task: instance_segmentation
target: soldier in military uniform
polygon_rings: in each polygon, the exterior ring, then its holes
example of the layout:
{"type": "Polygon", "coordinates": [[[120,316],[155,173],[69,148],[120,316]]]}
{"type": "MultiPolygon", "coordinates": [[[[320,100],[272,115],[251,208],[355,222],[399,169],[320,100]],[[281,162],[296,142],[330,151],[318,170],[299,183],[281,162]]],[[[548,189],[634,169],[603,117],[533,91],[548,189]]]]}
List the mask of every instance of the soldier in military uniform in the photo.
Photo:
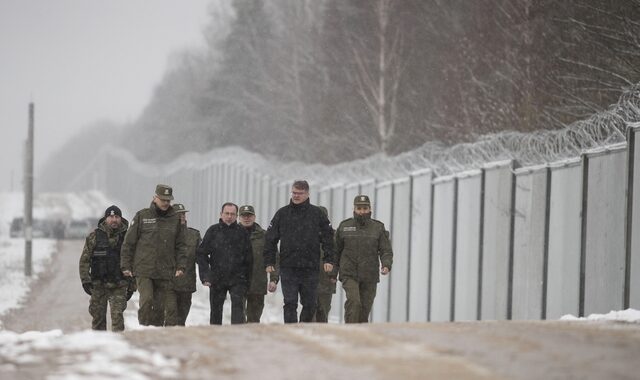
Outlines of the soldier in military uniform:
{"type": "Polygon", "coordinates": [[[183,204],[174,204],[173,207],[178,214],[182,225],[187,228],[186,233],[187,256],[186,263],[186,270],[184,276],[176,277],[173,279],[176,298],[178,319],[177,324],[184,327],[192,302],[192,295],[196,290],[196,250],[201,242],[201,236],[198,230],[187,226],[186,214],[188,211],[183,204]]]}
{"type": "MultiPolygon", "coordinates": [[[[314,321],[320,323],[328,323],[328,317],[331,307],[332,296],[336,293],[336,286],[338,270],[338,265],[334,266],[331,272],[325,272],[323,262],[319,266],[319,280],[317,292],[317,306],[314,321]]],[[[326,208],[322,206],[318,206],[324,214],[328,217],[328,212],[326,208]]],[[[323,254],[321,249],[321,259],[323,254]]]]}
{"type": "Polygon", "coordinates": [[[170,203],[173,198],[171,186],[158,184],[150,207],[139,211],[135,215],[125,236],[121,254],[121,268],[124,276],[131,277],[135,275],[140,295],[138,317],[139,323],[146,326],[154,323],[154,298],[162,300],[165,325],[172,326],[177,324],[177,310],[176,299],[173,287],[173,278],[184,275],[186,264],[186,230],[182,225],[177,213],[170,203]]]}
{"type": "Polygon", "coordinates": [[[250,205],[245,205],[240,207],[239,213],[240,217],[240,224],[249,232],[251,243],[253,256],[252,275],[246,299],[246,314],[248,323],[259,323],[264,307],[264,296],[269,292],[276,292],[279,277],[277,271],[269,274],[269,279],[267,279],[267,274],[264,269],[264,264],[263,253],[265,241],[265,231],[259,224],[255,222],[256,217],[254,207],[250,205]]]}
{"type": "Polygon", "coordinates": [[[122,244],[128,225],[128,221],[122,217],[122,212],[117,206],[113,205],[105,210],[104,216],[99,222],[97,228],[88,235],[79,262],[79,272],[84,291],[91,296],[89,310],[92,317],[92,330],[106,330],[106,321],[107,303],[110,307],[112,326],[112,331],[124,331],[123,313],[126,308],[126,303],[133,293],[133,289],[129,289],[129,282],[122,274],[120,270],[120,253],[122,244]]]}
{"type": "Polygon", "coordinates": [[[393,259],[392,247],[383,223],[371,218],[371,205],[368,195],[357,195],[354,200],[354,216],[341,222],[336,232],[336,247],[339,259],[339,278],[346,293],[345,312],[345,323],[363,323],[368,322],[370,312],[375,297],[379,274],[386,275],[390,272],[393,259]]]}

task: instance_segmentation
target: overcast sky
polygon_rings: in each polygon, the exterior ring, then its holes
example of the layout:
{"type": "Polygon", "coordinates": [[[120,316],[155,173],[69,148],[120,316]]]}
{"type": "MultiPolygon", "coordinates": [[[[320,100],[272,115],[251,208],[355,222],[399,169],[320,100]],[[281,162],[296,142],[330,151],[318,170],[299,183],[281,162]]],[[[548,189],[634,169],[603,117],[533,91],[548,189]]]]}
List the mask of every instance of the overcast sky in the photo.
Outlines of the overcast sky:
{"type": "Polygon", "coordinates": [[[36,109],[36,177],[41,163],[82,127],[99,120],[110,120],[120,123],[135,120],[149,100],[154,87],[162,78],[170,54],[187,49],[197,49],[204,45],[203,30],[208,21],[207,6],[210,0],[0,0],[0,129],[2,133],[2,155],[0,161],[0,191],[22,190],[22,153],[28,125],[28,103],[33,99],[36,109]]]}

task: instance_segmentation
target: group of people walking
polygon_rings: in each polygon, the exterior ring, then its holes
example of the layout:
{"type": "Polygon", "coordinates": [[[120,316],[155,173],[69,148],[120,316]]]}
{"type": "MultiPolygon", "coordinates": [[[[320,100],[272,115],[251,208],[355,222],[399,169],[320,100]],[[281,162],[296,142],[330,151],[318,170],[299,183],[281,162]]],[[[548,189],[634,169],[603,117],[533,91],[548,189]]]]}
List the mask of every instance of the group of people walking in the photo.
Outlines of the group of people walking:
{"type": "Polygon", "coordinates": [[[368,195],[358,195],[354,200],[353,217],[342,221],[336,231],[332,227],[325,208],[310,204],[308,181],[298,180],[292,184],[290,202],[275,213],[266,231],[257,222],[253,205],[238,206],[229,202],[221,206],[219,222],[209,227],[202,238],[198,230],[188,227],[185,205],[172,203],[174,190],[168,185],[157,185],[151,205],[137,212],[129,224],[117,206],[109,206],[97,227],[87,238],[80,260],[80,276],[83,288],[91,297],[89,311],[93,319],[92,329],[106,330],[106,311],[109,304],[113,331],[124,331],[123,313],[127,302],[136,290],[140,293],[138,319],[141,325],[167,326],[184,325],[190,309],[192,293],[196,291],[196,262],[202,285],[210,288],[210,324],[222,324],[222,310],[228,293],[231,300],[231,324],[259,323],[264,307],[264,297],[269,292],[276,292],[279,282],[282,286],[284,322],[327,322],[336,283],[340,281],[346,293],[345,323],[359,323],[368,322],[380,274],[387,275],[392,268],[393,254],[388,233],[382,223],[371,218],[371,205],[368,195]],[[298,319],[298,303],[302,308],[298,319]]]}

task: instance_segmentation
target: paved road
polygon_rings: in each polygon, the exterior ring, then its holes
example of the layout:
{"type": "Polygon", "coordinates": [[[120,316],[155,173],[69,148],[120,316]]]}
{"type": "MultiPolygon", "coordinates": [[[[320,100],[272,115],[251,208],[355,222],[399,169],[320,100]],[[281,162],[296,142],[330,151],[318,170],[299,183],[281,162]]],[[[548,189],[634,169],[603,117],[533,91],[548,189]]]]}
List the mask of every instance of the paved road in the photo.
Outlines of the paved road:
{"type": "MultiPolygon", "coordinates": [[[[640,325],[608,322],[538,322],[513,321],[502,322],[374,324],[353,326],[328,324],[289,325],[273,324],[264,325],[176,327],[125,331],[121,336],[133,346],[177,360],[180,379],[224,378],[236,379],[276,378],[281,379],[501,379],[640,379],[640,325]]],[[[52,262],[50,273],[37,282],[27,304],[4,319],[5,329],[15,331],[63,329],[66,333],[86,329],[90,324],[87,308],[89,298],[81,291],[76,266],[83,242],[64,241],[52,262]]],[[[25,352],[45,358],[30,365],[3,362],[3,348],[0,346],[0,378],[24,379],[41,378],[75,362],[83,363],[89,355],[77,346],[72,352],[58,348],[54,351],[25,352]]],[[[159,377],[151,368],[141,371],[150,379],[159,377]]]]}
{"type": "Polygon", "coordinates": [[[61,329],[65,332],[83,330],[91,326],[91,318],[88,312],[89,296],[83,292],[80,282],[78,268],[78,263],[84,244],[84,240],[60,240],[50,263],[50,268],[34,283],[23,308],[12,311],[3,318],[4,329],[19,332],[32,330],[45,331],[55,329],[61,329]]]}

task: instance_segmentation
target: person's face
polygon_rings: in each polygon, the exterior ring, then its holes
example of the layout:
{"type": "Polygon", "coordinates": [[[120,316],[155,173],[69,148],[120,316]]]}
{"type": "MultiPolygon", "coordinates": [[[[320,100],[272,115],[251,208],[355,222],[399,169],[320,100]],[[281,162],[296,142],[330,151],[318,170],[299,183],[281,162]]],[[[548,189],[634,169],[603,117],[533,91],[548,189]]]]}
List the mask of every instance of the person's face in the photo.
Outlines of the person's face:
{"type": "Polygon", "coordinates": [[[230,205],[226,205],[223,209],[220,215],[220,217],[225,224],[230,225],[237,221],[237,210],[234,206],[230,205]]]}
{"type": "Polygon", "coordinates": [[[240,217],[240,224],[245,227],[250,227],[254,224],[256,217],[254,214],[241,214],[240,217]]]}
{"type": "Polygon", "coordinates": [[[181,212],[179,213],[178,214],[179,218],[182,225],[186,225],[187,220],[186,218],[186,214],[185,212],[181,212]]]}
{"type": "Polygon", "coordinates": [[[119,228],[122,224],[122,220],[120,216],[116,215],[108,215],[106,219],[106,223],[110,228],[115,230],[119,228]]]}
{"type": "Polygon", "coordinates": [[[366,215],[371,213],[371,209],[369,205],[355,205],[354,208],[354,213],[358,215],[366,215]]]}
{"type": "Polygon", "coordinates": [[[171,201],[169,200],[163,200],[159,198],[160,197],[154,195],[153,202],[159,209],[163,211],[167,211],[171,204],[171,201]]]}
{"type": "Polygon", "coordinates": [[[293,203],[296,204],[300,204],[305,202],[309,197],[309,193],[307,190],[297,189],[299,188],[292,187],[291,194],[291,198],[293,203]]]}

